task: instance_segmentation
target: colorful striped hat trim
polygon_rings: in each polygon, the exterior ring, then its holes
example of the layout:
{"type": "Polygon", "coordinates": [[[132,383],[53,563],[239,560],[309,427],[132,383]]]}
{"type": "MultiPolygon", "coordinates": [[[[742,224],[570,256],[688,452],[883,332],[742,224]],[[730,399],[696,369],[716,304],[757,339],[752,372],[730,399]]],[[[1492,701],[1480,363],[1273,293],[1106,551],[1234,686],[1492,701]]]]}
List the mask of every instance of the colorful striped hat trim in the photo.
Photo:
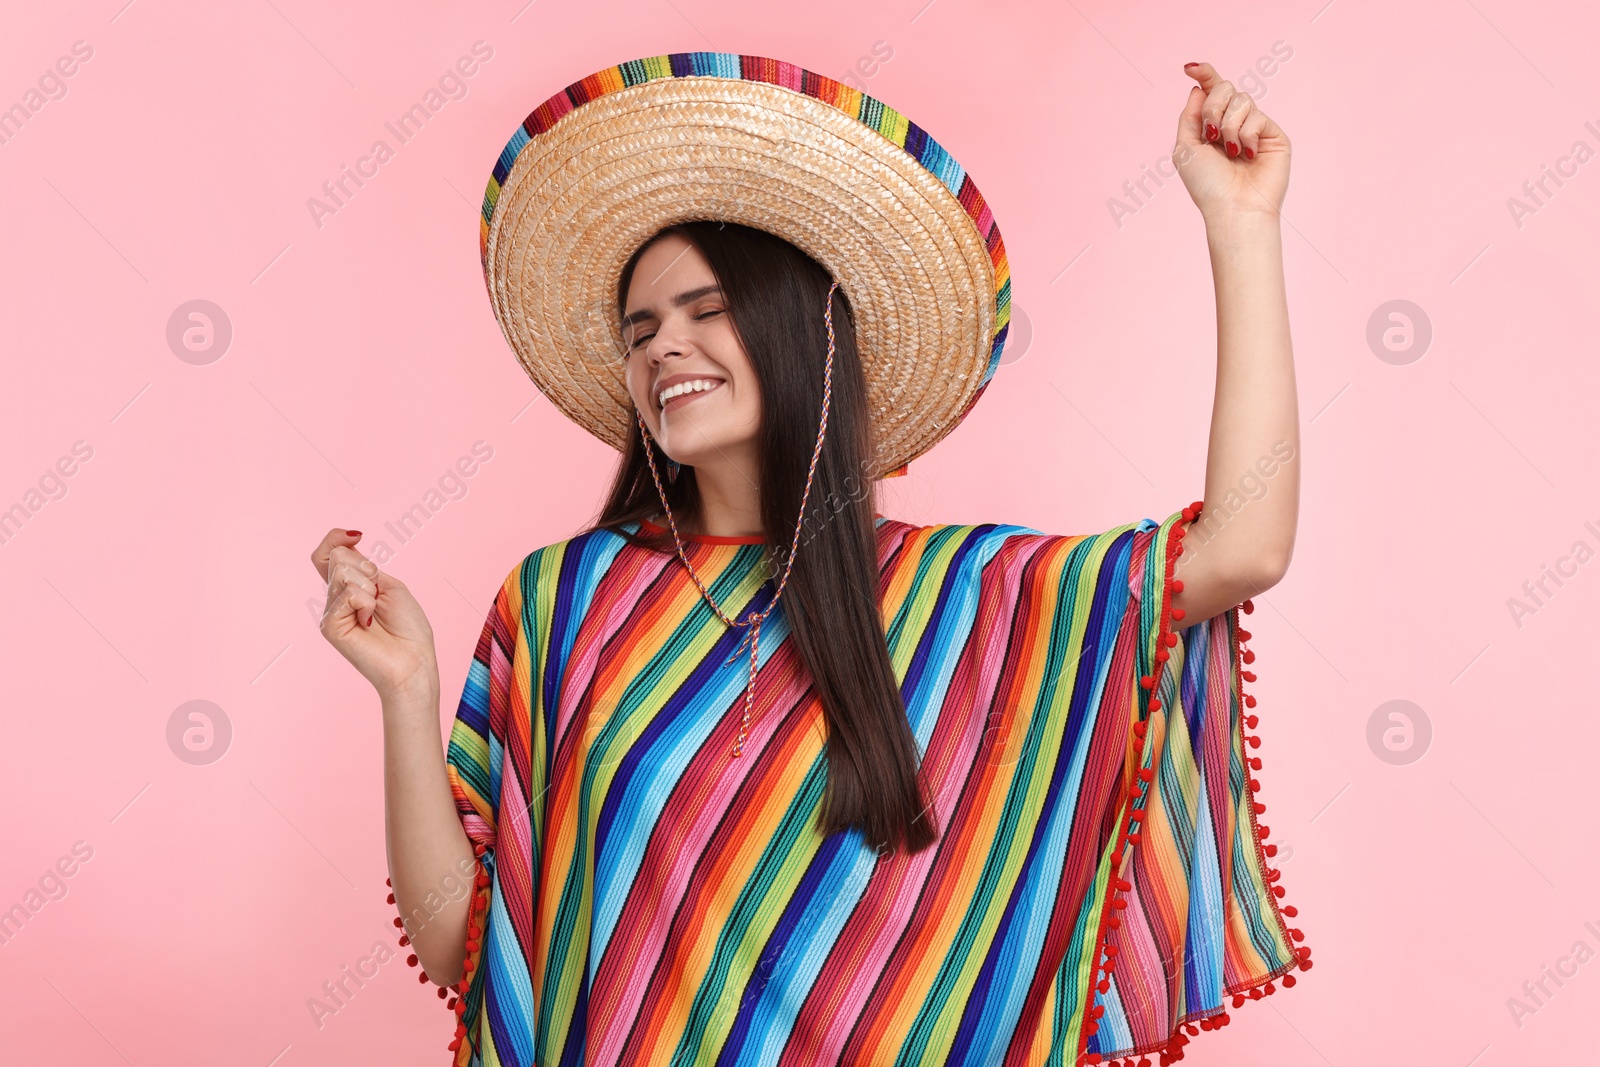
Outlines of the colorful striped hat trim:
{"type": "Polygon", "coordinates": [[[504,334],[535,383],[570,417],[615,447],[624,445],[632,409],[614,355],[623,344],[614,293],[620,266],[654,230],[689,217],[724,218],[771,231],[808,252],[834,274],[857,309],[858,340],[867,374],[882,475],[902,468],[952,430],[984,392],[999,365],[1010,322],[1010,274],[1003,241],[989,205],[964,167],[923,129],[875,97],[790,63],[734,53],[692,52],[647,57],[618,64],[571,84],[536,107],[506,142],[487,183],[480,226],[480,254],[485,280],[504,334]]]}

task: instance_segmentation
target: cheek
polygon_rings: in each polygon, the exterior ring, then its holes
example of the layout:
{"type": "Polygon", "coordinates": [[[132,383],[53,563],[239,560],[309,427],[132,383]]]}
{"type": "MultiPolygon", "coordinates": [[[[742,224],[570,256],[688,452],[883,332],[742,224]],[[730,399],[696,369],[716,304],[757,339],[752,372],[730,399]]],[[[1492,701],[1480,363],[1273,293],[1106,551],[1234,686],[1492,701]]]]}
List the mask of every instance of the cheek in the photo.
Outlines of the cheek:
{"type": "Polygon", "coordinates": [[[761,412],[761,392],[759,383],[753,371],[747,368],[740,373],[738,393],[738,409],[751,421],[758,420],[761,412]]]}
{"type": "Polygon", "coordinates": [[[736,397],[735,406],[740,413],[748,418],[759,417],[761,406],[761,390],[754,369],[738,347],[737,342],[730,339],[731,351],[720,361],[724,370],[732,380],[736,397]]]}
{"type": "Polygon", "coordinates": [[[634,407],[642,411],[647,411],[648,376],[641,371],[642,364],[639,360],[631,358],[627,361],[624,374],[625,384],[634,407]]]}
{"type": "Polygon", "coordinates": [[[638,360],[630,359],[624,373],[624,378],[630,401],[626,416],[630,424],[635,425],[642,419],[647,432],[653,437],[660,432],[658,413],[650,406],[648,398],[648,375],[636,374],[636,365],[641,364],[638,360]]]}
{"type": "Polygon", "coordinates": [[[761,412],[761,403],[759,387],[753,377],[746,380],[745,387],[740,390],[739,401],[739,408],[751,421],[758,420],[761,412]]]}

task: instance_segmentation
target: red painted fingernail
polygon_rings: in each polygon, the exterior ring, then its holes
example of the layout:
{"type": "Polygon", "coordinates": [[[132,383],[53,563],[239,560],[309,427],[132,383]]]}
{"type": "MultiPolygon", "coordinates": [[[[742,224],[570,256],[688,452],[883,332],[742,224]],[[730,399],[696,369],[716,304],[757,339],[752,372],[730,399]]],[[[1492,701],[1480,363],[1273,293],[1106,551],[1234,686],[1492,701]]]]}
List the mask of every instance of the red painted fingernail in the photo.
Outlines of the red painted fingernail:
{"type": "Polygon", "coordinates": [[[361,531],[357,530],[346,530],[346,535],[352,537],[357,537],[361,535],[361,531]]]}
{"type": "Polygon", "coordinates": [[[1244,150],[1244,153],[1247,159],[1253,159],[1255,154],[1253,149],[1252,149],[1247,146],[1244,150]]]}
{"type": "Polygon", "coordinates": [[[1207,140],[1216,140],[1218,133],[1217,128],[1214,124],[1207,123],[1206,126],[1207,140]]]}
{"type": "Polygon", "coordinates": [[[1200,65],[1196,62],[1189,62],[1184,65],[1184,69],[1188,69],[1200,65]]]}
{"type": "Polygon", "coordinates": [[[372,625],[373,620],[370,616],[366,623],[366,626],[369,627],[372,625]]]}
{"type": "Polygon", "coordinates": [[[1227,153],[1230,158],[1238,154],[1238,146],[1233,142],[1226,142],[1227,153]]]}

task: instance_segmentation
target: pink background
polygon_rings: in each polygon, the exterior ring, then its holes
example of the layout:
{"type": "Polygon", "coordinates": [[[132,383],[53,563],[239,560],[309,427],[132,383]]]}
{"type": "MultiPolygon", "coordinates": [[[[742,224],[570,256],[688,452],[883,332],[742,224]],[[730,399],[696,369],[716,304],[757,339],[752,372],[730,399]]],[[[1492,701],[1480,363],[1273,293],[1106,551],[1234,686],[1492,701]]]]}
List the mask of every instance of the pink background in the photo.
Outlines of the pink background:
{"type": "Polygon", "coordinates": [[[857,83],[915,119],[969,168],[995,211],[1009,250],[1019,331],[983,404],[881,501],[884,513],[922,522],[1012,521],[1069,534],[1167,514],[1202,496],[1215,355],[1214,303],[1201,220],[1176,179],[1135,203],[1122,189],[1170,152],[1189,59],[1211,61],[1285,127],[1296,149],[1283,231],[1302,414],[1304,488],[1295,564],[1253,614],[1267,820],[1318,967],[1295,989],[1233,1011],[1233,1025],[1197,1040],[1186,1063],[1254,1065],[1595,1063],[1600,895],[1596,890],[1593,703],[1577,689],[1600,594],[1600,563],[1589,561],[1518,625],[1506,603],[1580,541],[1600,548],[1600,482],[1588,441],[1593,420],[1600,161],[1589,160],[1518,226],[1506,202],[1582,142],[1600,150],[1600,96],[1592,77],[1600,17],[1590,5],[1539,3],[1130,4],[821,3],[779,12],[724,1],[435,5],[102,1],[14,7],[0,41],[0,107],[17,102],[80,39],[94,53],[0,150],[5,354],[0,404],[0,509],[45,483],[56,494],[0,547],[4,688],[0,909],[19,903],[79,840],[93,854],[0,950],[0,1057],[6,1064],[444,1064],[453,1017],[397,958],[319,1027],[306,1001],[394,933],[385,897],[379,708],[370,687],[317,633],[322,588],[307,555],[331,525],[386,540],[438,633],[446,727],[496,584],[528,550],[570,535],[594,513],[614,457],[537,395],[500,336],[480,280],[476,235],[482,190],[499,149],[530,108],[571,81],[628,58],[692,49],[767,54],[840,79],[876,47],[893,53],[857,83]],[[359,156],[478,39],[493,57],[337,214],[314,223],[306,201],[359,156]],[[219,304],[234,329],[224,357],[203,366],[177,359],[164,336],[173,310],[195,298],[219,304]],[[176,707],[199,698],[221,706],[233,730],[224,758],[200,767],[174,757],[165,730],[176,707]],[[1394,766],[1368,746],[1368,720],[1388,700],[1414,701],[1433,729],[1425,758],[1394,766]],[[1368,318],[1396,298],[1420,306],[1434,335],[1421,359],[1387,363],[1367,343],[1368,318]],[[481,439],[494,453],[405,545],[384,531],[481,439]],[[1586,963],[1535,1002],[1522,989],[1582,941],[1586,963]],[[81,440],[93,454],[56,483],[44,475],[81,440]]]}

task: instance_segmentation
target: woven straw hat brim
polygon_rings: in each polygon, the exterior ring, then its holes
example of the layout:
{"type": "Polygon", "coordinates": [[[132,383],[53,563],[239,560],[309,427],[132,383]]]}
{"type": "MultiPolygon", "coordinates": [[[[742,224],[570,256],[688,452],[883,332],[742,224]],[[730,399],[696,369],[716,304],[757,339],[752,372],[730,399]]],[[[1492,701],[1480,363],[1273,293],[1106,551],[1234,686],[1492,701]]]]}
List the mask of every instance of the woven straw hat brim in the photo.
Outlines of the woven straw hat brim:
{"type": "Polygon", "coordinates": [[[998,231],[970,179],[932,140],[880,103],[833,81],[772,60],[701,53],[636,60],[576,83],[534,112],[505,147],[486,195],[481,246],[486,283],[503,333],[534,383],[563,413],[615,448],[624,447],[634,411],[625,383],[617,281],[627,260],[648,237],[673,222],[709,219],[741,223],[779,235],[812,256],[837,278],[853,305],[881,477],[929,450],[964,417],[997,368],[1009,311],[1009,276],[998,231]],[[911,151],[945,165],[943,176],[911,151]]]}

